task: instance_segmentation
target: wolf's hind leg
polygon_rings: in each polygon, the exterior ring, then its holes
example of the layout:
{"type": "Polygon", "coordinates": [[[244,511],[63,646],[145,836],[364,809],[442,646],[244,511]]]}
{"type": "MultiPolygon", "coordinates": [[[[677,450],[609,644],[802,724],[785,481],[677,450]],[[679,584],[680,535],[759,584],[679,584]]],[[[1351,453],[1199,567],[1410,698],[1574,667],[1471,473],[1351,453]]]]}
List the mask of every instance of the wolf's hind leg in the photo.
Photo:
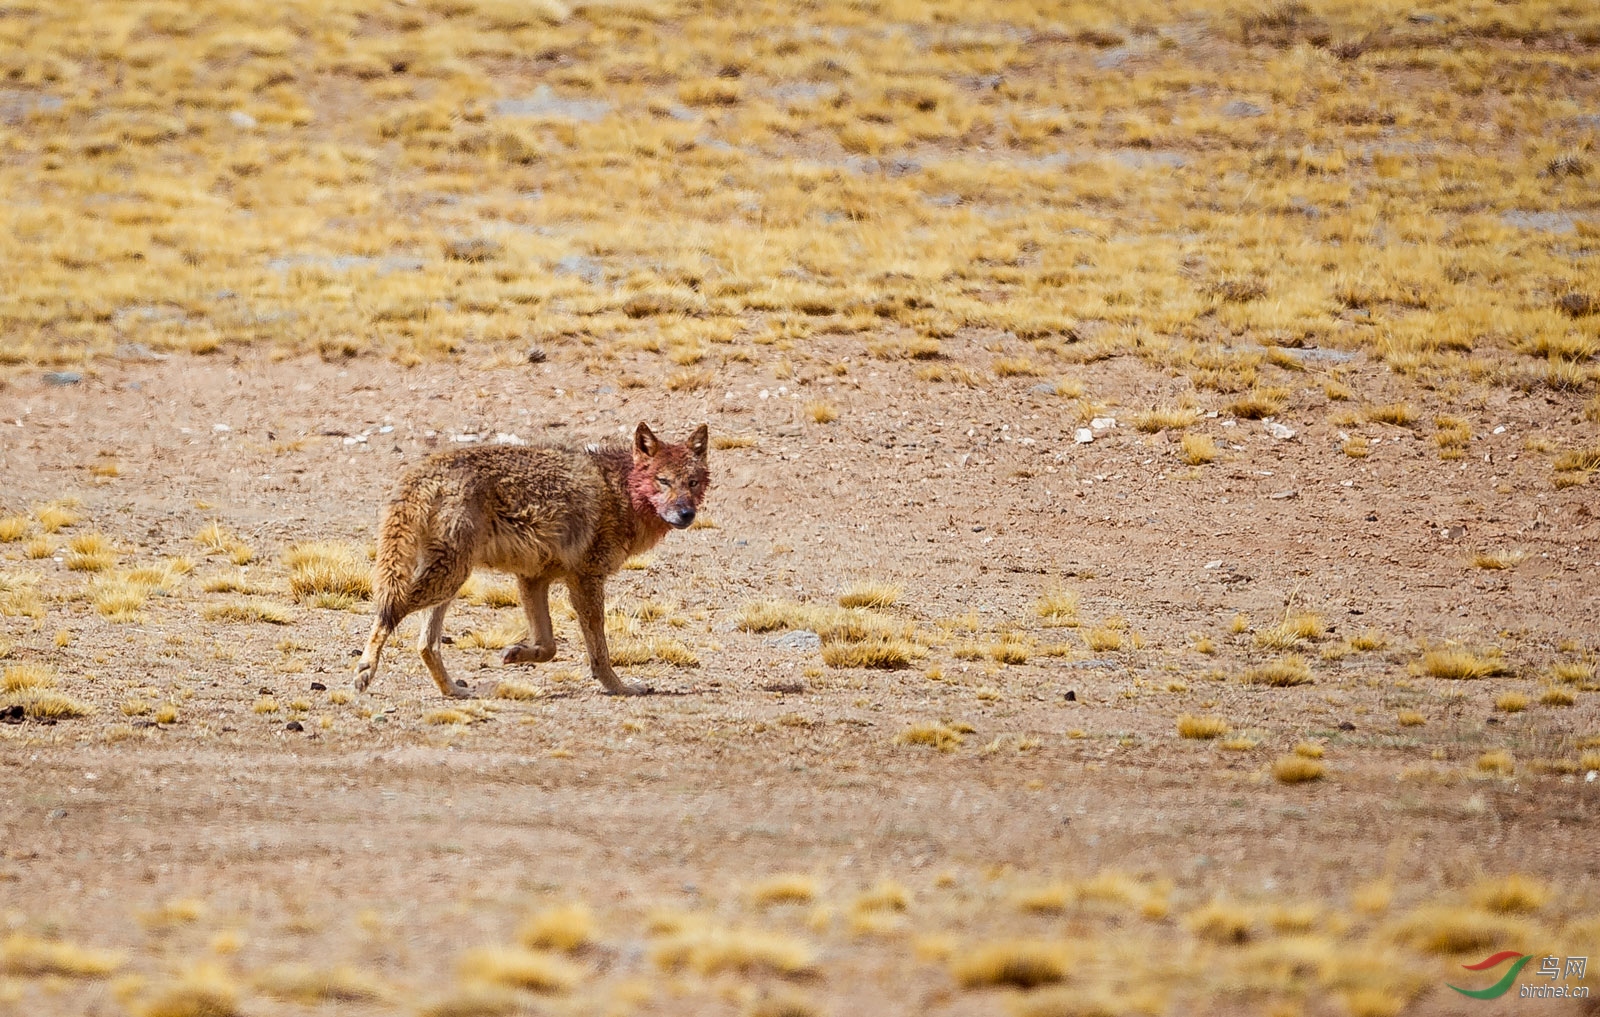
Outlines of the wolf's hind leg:
{"type": "Polygon", "coordinates": [[[393,627],[385,625],[381,620],[376,620],[372,628],[368,642],[357,666],[355,688],[357,692],[365,692],[369,687],[376,676],[381,654],[388,639],[394,631],[393,627]]]}
{"type": "Polygon", "coordinates": [[[443,632],[444,620],[451,602],[445,601],[432,608],[418,638],[417,645],[418,652],[436,684],[444,695],[451,698],[473,698],[473,690],[464,683],[458,683],[449,677],[439,647],[443,632]]]}
{"type": "Polygon", "coordinates": [[[507,648],[502,658],[503,663],[541,663],[553,659],[556,653],[556,645],[548,605],[548,594],[550,579],[543,577],[534,578],[520,575],[518,581],[520,601],[527,620],[531,642],[519,643],[507,648]]]}

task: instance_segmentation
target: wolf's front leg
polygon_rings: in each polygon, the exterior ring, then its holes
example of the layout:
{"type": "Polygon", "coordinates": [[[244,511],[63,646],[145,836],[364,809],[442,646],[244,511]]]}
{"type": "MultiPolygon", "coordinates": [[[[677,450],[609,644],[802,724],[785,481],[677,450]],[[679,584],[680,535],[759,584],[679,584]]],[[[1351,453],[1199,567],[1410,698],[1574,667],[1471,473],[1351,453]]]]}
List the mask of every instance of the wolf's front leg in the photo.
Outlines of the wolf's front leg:
{"type": "Polygon", "coordinates": [[[610,695],[636,695],[649,694],[652,690],[648,687],[623,683],[614,672],[610,661],[604,625],[604,577],[592,576],[579,576],[568,583],[572,602],[586,645],[593,675],[610,695]]]}
{"type": "Polygon", "coordinates": [[[518,576],[519,598],[527,620],[531,642],[522,642],[507,648],[502,658],[502,663],[542,663],[553,659],[556,654],[556,644],[548,606],[549,578],[518,576]]]}

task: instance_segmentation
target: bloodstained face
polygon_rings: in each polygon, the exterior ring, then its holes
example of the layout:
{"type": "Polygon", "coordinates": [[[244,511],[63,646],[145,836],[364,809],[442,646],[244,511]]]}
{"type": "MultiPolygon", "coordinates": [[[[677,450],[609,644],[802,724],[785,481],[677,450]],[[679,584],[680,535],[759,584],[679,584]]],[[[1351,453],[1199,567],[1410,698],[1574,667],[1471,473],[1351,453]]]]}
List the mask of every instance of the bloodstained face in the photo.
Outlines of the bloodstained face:
{"type": "Polygon", "coordinates": [[[635,504],[646,503],[662,521],[675,528],[683,529],[691,525],[709,484],[709,471],[707,462],[708,426],[702,423],[683,444],[664,443],[642,421],[636,430],[629,486],[635,504]]]}

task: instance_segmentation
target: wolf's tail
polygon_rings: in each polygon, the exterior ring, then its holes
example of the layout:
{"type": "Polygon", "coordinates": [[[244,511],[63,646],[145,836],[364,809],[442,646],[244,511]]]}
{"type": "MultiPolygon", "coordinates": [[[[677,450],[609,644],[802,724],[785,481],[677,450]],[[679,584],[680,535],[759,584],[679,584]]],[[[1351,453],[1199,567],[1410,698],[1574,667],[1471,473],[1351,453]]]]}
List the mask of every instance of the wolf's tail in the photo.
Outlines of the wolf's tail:
{"type": "Polygon", "coordinates": [[[373,584],[379,624],[392,630],[404,617],[404,603],[413,579],[419,550],[431,523],[436,493],[418,486],[405,486],[386,507],[381,521],[373,584]]]}

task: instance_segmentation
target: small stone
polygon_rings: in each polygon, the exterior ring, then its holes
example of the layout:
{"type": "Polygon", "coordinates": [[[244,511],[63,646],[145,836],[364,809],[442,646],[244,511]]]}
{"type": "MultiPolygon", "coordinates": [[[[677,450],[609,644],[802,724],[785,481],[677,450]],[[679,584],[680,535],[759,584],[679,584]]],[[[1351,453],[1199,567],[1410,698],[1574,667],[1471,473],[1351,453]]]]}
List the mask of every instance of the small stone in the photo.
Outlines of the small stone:
{"type": "Polygon", "coordinates": [[[303,724],[297,720],[293,720],[286,723],[285,730],[295,732],[300,732],[304,731],[303,724]]]}
{"type": "Polygon", "coordinates": [[[1243,100],[1235,100],[1224,105],[1221,112],[1225,116],[1233,118],[1254,118],[1266,115],[1267,111],[1257,104],[1243,100]]]}
{"type": "Polygon", "coordinates": [[[228,118],[231,123],[237,127],[248,130],[258,126],[258,122],[255,117],[243,111],[236,110],[229,113],[228,118]]]}
{"type": "Polygon", "coordinates": [[[812,652],[820,649],[821,645],[820,635],[814,631],[802,629],[792,631],[767,640],[768,644],[778,649],[805,652],[812,652]]]}
{"type": "Polygon", "coordinates": [[[1091,420],[1090,427],[1096,431],[1112,428],[1116,426],[1116,419],[1113,417],[1096,417],[1091,420]]]}
{"type": "Polygon", "coordinates": [[[1286,490],[1273,493],[1269,495],[1269,500],[1283,500],[1296,499],[1300,496],[1297,490],[1286,490]]]}
{"type": "Polygon", "coordinates": [[[1074,441],[1078,444],[1085,444],[1092,443],[1095,437],[1093,431],[1089,428],[1085,427],[1081,427],[1075,430],[1074,441]]]}
{"type": "Polygon", "coordinates": [[[1274,439],[1285,440],[1293,439],[1297,433],[1291,428],[1281,423],[1269,420],[1264,422],[1263,429],[1274,439]]]}
{"type": "Polygon", "coordinates": [[[65,386],[79,384],[82,380],[82,375],[77,372],[67,372],[47,372],[41,377],[45,384],[53,386],[65,386]]]}
{"type": "Polygon", "coordinates": [[[1064,698],[1066,702],[1077,702],[1077,697],[1075,691],[1069,689],[1065,694],[1064,698]]]}
{"type": "Polygon", "coordinates": [[[323,682],[314,681],[310,683],[309,689],[312,691],[326,691],[327,687],[323,682]]]}
{"type": "Polygon", "coordinates": [[[1057,394],[1057,389],[1055,383],[1046,381],[1036,384],[1032,387],[1032,392],[1044,395],[1053,395],[1057,394]]]}
{"type": "Polygon", "coordinates": [[[25,718],[25,708],[19,704],[13,704],[0,710],[0,722],[11,724],[20,724],[25,718]]]}
{"type": "Polygon", "coordinates": [[[540,346],[534,346],[529,348],[526,354],[527,362],[531,364],[539,364],[544,363],[547,359],[547,352],[540,346]]]}
{"type": "Polygon", "coordinates": [[[1352,731],[1356,730],[1356,725],[1348,721],[1342,721],[1338,726],[1339,730],[1344,731],[1352,731]]]}

